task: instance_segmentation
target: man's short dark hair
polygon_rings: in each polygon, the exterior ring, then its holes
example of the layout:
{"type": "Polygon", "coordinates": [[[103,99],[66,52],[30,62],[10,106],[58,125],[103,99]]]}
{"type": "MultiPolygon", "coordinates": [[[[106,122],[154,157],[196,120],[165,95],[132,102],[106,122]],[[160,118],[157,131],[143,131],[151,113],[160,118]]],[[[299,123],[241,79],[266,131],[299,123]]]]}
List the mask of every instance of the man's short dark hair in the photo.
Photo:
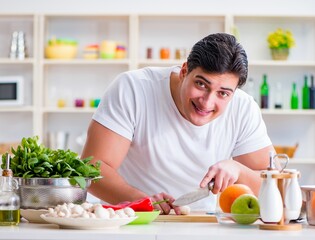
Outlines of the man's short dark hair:
{"type": "Polygon", "coordinates": [[[211,34],[197,42],[193,47],[188,57],[187,61],[188,69],[189,74],[194,68],[201,67],[205,71],[211,73],[217,73],[221,74],[228,73],[236,74],[239,78],[238,87],[243,86],[246,82],[247,77],[248,73],[248,64],[247,55],[241,44],[237,42],[236,38],[232,35],[224,33],[218,33],[214,34],[211,34]]]}

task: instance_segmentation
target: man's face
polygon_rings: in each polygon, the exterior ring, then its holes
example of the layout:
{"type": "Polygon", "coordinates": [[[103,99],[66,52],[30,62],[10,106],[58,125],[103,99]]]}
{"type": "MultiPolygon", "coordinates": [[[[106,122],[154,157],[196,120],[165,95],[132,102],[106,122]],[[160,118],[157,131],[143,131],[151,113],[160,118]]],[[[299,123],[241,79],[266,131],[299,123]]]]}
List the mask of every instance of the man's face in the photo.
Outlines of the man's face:
{"type": "Polygon", "coordinates": [[[232,98],[238,83],[239,79],[237,75],[229,73],[219,74],[211,74],[204,71],[199,66],[187,75],[187,64],[184,64],[179,75],[181,83],[179,90],[179,103],[175,104],[178,106],[180,112],[185,119],[197,126],[205,125],[222,114],[232,98]]]}

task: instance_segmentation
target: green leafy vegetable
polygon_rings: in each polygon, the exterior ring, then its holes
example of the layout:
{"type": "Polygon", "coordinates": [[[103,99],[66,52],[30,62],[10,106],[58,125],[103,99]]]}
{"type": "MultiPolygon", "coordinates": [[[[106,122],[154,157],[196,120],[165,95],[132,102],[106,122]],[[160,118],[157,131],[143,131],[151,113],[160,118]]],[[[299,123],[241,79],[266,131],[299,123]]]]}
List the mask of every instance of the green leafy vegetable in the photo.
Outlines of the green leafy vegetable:
{"type": "MultiPolygon", "coordinates": [[[[11,150],[12,154],[10,165],[10,169],[13,171],[14,177],[31,178],[39,177],[40,178],[69,178],[69,182],[73,185],[78,184],[83,190],[86,186],[85,178],[89,178],[96,179],[100,178],[100,162],[96,162],[94,165],[90,163],[92,156],[84,159],[79,159],[78,154],[69,150],[62,150],[60,149],[54,150],[47,148],[42,144],[37,143],[39,139],[36,135],[35,137],[23,138],[20,145],[18,145],[16,149],[12,148],[11,150]]],[[[6,166],[6,154],[3,154],[1,166],[3,170],[6,166]]]]}

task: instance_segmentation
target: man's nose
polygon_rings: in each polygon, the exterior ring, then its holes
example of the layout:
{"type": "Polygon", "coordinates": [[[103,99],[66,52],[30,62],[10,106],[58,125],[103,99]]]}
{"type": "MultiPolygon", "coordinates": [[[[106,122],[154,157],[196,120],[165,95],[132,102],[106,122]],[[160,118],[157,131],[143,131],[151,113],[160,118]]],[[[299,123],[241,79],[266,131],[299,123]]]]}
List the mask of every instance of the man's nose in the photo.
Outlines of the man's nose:
{"type": "Polygon", "coordinates": [[[214,106],[217,99],[217,97],[215,93],[211,92],[206,92],[208,93],[205,93],[201,99],[201,102],[202,106],[206,109],[210,109],[214,107],[212,106],[214,106]]]}

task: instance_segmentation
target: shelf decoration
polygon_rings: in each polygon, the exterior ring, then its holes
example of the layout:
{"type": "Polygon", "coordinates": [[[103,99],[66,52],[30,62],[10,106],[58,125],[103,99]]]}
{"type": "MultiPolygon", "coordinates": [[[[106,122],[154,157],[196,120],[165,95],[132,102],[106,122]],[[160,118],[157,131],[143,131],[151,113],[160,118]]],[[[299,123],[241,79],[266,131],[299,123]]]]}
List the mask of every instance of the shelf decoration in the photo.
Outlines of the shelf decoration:
{"type": "Polygon", "coordinates": [[[289,30],[284,30],[280,28],[279,27],[276,31],[269,33],[269,34],[267,39],[269,47],[271,51],[271,55],[273,60],[287,60],[291,48],[295,46],[295,40],[291,31],[289,30]]]}
{"type": "Polygon", "coordinates": [[[45,54],[46,58],[51,59],[72,59],[76,57],[77,53],[77,45],[78,45],[77,41],[73,39],[63,38],[59,38],[57,39],[53,37],[53,38],[49,40],[47,45],[45,49],[45,54]]]}

